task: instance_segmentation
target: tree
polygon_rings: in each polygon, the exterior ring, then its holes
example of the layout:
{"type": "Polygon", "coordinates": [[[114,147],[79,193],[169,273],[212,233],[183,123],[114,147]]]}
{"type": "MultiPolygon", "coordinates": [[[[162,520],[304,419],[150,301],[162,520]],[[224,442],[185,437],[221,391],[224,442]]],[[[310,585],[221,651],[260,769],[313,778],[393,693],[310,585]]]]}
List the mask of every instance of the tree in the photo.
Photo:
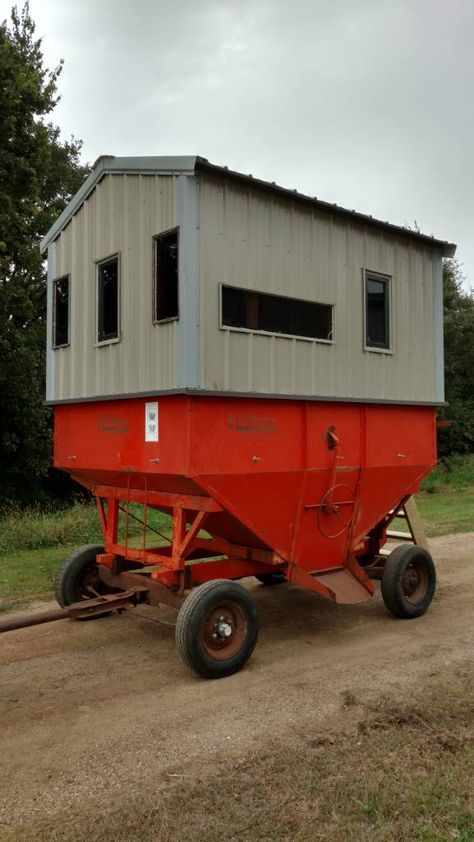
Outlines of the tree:
{"type": "Polygon", "coordinates": [[[444,265],[444,322],[446,399],[448,406],[442,410],[442,416],[453,422],[451,427],[441,432],[440,439],[440,454],[445,455],[452,452],[463,453],[474,452],[474,295],[463,288],[463,278],[460,266],[455,260],[445,260],[444,265]]]}
{"type": "Polygon", "coordinates": [[[44,67],[40,39],[35,39],[35,26],[26,3],[20,14],[15,6],[11,14],[11,23],[4,21],[0,27],[0,394],[0,501],[11,500],[27,503],[38,499],[51,456],[51,428],[48,410],[44,406],[46,279],[44,262],[39,250],[39,241],[85,178],[88,169],[79,163],[81,144],[73,138],[68,142],[62,142],[59,128],[44,120],[58,103],[57,84],[63,62],[52,71],[44,67]]]}

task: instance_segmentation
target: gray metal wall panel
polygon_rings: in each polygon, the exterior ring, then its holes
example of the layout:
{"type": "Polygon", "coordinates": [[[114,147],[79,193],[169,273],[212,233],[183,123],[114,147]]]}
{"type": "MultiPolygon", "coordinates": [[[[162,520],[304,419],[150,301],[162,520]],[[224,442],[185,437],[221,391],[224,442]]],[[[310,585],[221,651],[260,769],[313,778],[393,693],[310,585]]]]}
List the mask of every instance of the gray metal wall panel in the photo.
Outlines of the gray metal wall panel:
{"type": "Polygon", "coordinates": [[[48,352],[48,399],[53,401],[194,387],[219,391],[309,395],[428,402],[442,399],[440,326],[442,299],[440,283],[440,251],[423,244],[279,197],[252,186],[200,174],[200,193],[189,189],[188,176],[129,174],[105,175],[49,248],[49,309],[48,346],[51,342],[51,280],[67,273],[71,276],[71,346],[48,352]],[[296,339],[219,330],[219,285],[223,283],[335,304],[335,345],[296,339]],[[151,316],[152,236],[179,224],[187,256],[180,270],[180,294],[185,305],[179,321],[153,326],[151,316]],[[363,267],[392,275],[393,355],[363,351],[363,267]],[[120,343],[96,347],[96,261],[118,252],[121,278],[120,343]],[[189,284],[197,285],[200,277],[200,293],[188,289],[189,284]],[[199,243],[194,235],[200,224],[199,243]]]}
{"type": "MultiPolygon", "coordinates": [[[[152,325],[152,236],[178,225],[175,188],[177,177],[148,175],[107,175],[99,183],[50,248],[50,254],[56,253],[55,267],[50,273],[52,279],[68,272],[71,277],[71,304],[70,347],[49,352],[55,359],[50,365],[49,401],[151,391],[187,385],[178,381],[178,321],[152,325]],[[96,347],[96,261],[116,253],[120,256],[120,342],[96,347]]],[[[48,344],[51,342],[51,301],[49,311],[48,344]]]]}
{"type": "Polygon", "coordinates": [[[440,352],[435,347],[435,266],[440,262],[440,251],[385,231],[375,229],[284,200],[252,186],[201,174],[201,388],[258,393],[333,395],[339,397],[436,402],[441,391],[436,386],[436,361],[440,352]],[[335,304],[335,344],[329,345],[304,340],[219,330],[219,287],[221,283],[335,304]],[[392,312],[393,354],[364,351],[363,268],[392,275],[392,312]]]}

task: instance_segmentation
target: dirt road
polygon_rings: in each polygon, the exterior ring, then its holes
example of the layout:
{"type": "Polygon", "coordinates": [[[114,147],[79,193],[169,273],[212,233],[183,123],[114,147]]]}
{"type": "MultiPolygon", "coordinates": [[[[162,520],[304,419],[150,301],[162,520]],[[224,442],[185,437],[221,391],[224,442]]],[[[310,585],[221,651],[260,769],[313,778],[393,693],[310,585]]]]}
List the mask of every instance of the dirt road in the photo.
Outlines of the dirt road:
{"type": "Polygon", "coordinates": [[[177,656],[174,643],[174,612],[164,608],[160,614],[142,608],[89,624],[64,621],[3,635],[0,641],[0,835],[23,821],[31,821],[66,808],[77,809],[90,798],[113,799],[126,789],[131,793],[151,784],[158,786],[188,770],[211,768],[215,758],[242,756],[263,741],[313,735],[352,727],[359,707],[344,703],[349,698],[365,703],[384,694],[407,699],[421,681],[474,659],[473,611],[474,597],[474,533],[438,538],[431,543],[439,574],[438,596],[427,616],[415,621],[396,621],[386,612],[380,597],[362,606],[336,607],[292,586],[269,588],[247,582],[260,607],[262,632],[255,653],[244,671],[225,680],[210,682],[193,677],[177,656]]]}

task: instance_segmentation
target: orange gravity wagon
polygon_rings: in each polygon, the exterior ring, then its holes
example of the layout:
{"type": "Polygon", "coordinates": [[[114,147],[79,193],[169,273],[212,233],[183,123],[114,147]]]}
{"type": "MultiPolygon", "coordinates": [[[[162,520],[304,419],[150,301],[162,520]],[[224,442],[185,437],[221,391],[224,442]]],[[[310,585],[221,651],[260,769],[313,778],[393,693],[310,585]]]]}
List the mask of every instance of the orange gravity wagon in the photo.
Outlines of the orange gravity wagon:
{"type": "Polygon", "coordinates": [[[253,576],[264,584],[294,583],[337,603],[357,603],[371,598],[379,578],[385,603],[396,617],[415,618],[426,612],[435,590],[435,569],[428,551],[418,546],[398,548],[387,557],[381,553],[389,524],[436,462],[436,406],[443,403],[442,258],[454,255],[454,245],[214,165],[199,157],[102,158],[41,244],[48,257],[48,400],[55,408],[55,463],[96,496],[104,545],[84,545],[61,564],[56,581],[57,600],[70,617],[99,616],[136,603],[165,604],[179,608],[176,629],[177,648],[191,669],[208,678],[226,676],[242,667],[251,654],[258,636],[258,614],[252,592],[238,581],[253,576]],[[169,536],[155,512],[170,515],[169,536]]]}

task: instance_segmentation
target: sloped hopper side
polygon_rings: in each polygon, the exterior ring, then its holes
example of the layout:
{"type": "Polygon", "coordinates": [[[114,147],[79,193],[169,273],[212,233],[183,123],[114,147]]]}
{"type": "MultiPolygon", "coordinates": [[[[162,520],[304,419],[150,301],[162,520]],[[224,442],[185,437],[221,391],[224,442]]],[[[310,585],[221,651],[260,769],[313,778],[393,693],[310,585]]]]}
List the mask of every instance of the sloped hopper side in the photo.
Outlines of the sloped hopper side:
{"type": "Polygon", "coordinates": [[[78,481],[92,490],[98,485],[123,489],[123,497],[132,489],[207,496],[218,502],[224,511],[209,515],[205,528],[211,535],[251,547],[271,549],[283,559],[311,572],[341,567],[363,538],[402,498],[418,490],[420,481],[436,463],[435,411],[434,407],[179,395],[59,405],[55,409],[55,465],[71,473],[78,481]]]}

